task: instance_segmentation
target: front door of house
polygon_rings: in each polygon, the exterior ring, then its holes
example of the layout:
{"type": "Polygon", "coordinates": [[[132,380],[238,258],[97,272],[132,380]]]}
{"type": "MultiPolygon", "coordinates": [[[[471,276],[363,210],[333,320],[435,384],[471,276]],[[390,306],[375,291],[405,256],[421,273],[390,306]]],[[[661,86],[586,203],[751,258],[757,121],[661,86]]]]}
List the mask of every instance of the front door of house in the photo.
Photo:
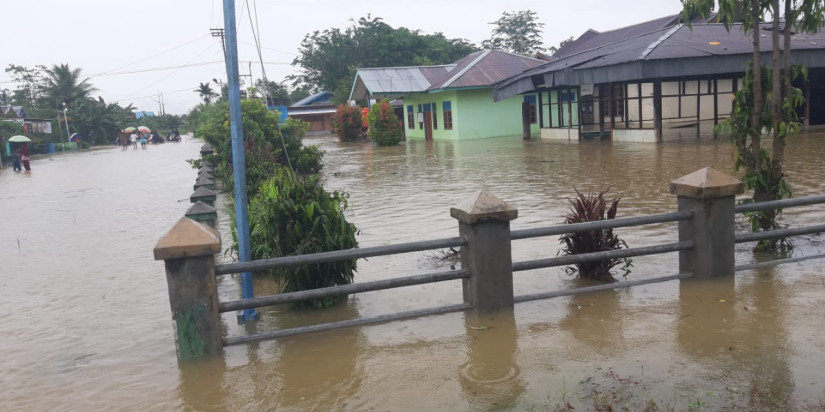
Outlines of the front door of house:
{"type": "Polygon", "coordinates": [[[425,140],[429,140],[427,141],[433,140],[432,116],[432,114],[430,111],[426,111],[424,114],[424,122],[425,136],[425,140]]]}

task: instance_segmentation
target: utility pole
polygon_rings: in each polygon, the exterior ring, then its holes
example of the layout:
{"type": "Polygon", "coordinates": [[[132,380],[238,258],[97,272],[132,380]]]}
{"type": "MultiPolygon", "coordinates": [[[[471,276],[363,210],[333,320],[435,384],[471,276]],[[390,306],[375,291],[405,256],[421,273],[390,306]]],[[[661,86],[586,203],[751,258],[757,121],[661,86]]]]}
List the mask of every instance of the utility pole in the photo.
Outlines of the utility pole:
{"type": "MultiPolygon", "coordinates": [[[[246,188],[246,173],[240,99],[236,23],[235,23],[235,0],[223,0],[224,12],[224,25],[226,33],[226,44],[225,48],[228,88],[228,97],[230,120],[230,132],[232,153],[236,218],[236,223],[238,238],[238,255],[240,262],[251,262],[249,221],[246,188]]],[[[241,290],[243,299],[249,299],[254,297],[252,273],[248,271],[241,274],[241,290]]],[[[254,309],[245,309],[236,315],[239,323],[244,323],[256,320],[259,313],[254,309]]]]}
{"type": "Polygon", "coordinates": [[[225,29],[223,28],[210,28],[210,30],[212,37],[220,37],[225,60],[226,60],[227,56],[226,44],[225,39],[225,29]]]}

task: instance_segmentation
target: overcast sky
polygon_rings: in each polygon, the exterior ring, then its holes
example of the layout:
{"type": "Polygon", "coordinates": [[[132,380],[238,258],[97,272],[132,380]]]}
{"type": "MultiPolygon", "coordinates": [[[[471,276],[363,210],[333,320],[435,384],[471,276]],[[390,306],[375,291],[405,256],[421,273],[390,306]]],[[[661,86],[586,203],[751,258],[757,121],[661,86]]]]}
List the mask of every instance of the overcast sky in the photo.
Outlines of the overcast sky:
{"type": "MultiPolygon", "coordinates": [[[[28,66],[67,63],[73,68],[80,68],[106,101],[116,101],[125,106],[131,103],[140,110],[158,111],[158,95],[162,94],[167,113],[183,114],[199,101],[194,89],[202,82],[226,78],[220,42],[210,35],[210,28],[223,27],[223,0],[141,0],[137,1],[107,0],[3,0],[3,34],[0,38],[0,65],[4,69],[10,64],[28,66]]],[[[552,46],[571,36],[577,37],[589,28],[604,31],[677,13],[681,10],[680,0],[642,0],[628,1],[606,0],[519,0],[499,1],[477,0],[356,1],[308,0],[277,1],[271,0],[246,0],[253,11],[257,10],[264,65],[269,80],[280,81],[297,69],[290,65],[305,34],[350,25],[350,21],[370,14],[381,18],[392,27],[406,27],[428,33],[441,32],[448,38],[463,38],[477,44],[490,37],[492,26],[487,23],[497,20],[503,11],[534,10],[543,24],[545,47],[552,46]]],[[[241,75],[251,72],[254,78],[261,78],[261,69],[244,0],[235,0],[238,23],[238,44],[241,75]]],[[[0,88],[15,88],[3,70],[0,74],[0,88]]]]}

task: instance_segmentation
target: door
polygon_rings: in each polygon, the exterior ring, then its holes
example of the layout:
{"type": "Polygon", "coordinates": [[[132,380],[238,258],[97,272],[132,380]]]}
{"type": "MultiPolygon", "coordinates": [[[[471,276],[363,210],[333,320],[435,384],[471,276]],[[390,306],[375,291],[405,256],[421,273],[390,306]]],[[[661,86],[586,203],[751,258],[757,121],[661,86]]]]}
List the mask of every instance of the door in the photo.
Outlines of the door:
{"type": "Polygon", "coordinates": [[[432,116],[432,113],[429,111],[426,111],[424,114],[425,140],[433,140],[432,116]]]}

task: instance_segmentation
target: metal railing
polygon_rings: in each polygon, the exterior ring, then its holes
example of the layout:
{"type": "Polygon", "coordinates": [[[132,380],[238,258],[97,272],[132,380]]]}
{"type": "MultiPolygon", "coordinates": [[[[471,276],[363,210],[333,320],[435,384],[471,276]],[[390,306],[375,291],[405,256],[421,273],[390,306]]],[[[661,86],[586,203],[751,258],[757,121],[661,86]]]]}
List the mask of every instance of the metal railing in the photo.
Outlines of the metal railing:
{"type": "MultiPolygon", "coordinates": [[[[259,271],[289,266],[313,264],[456,247],[468,247],[468,242],[465,236],[417,242],[267,259],[249,262],[215,265],[216,276],[249,271],[259,271]]],[[[471,272],[466,269],[462,269],[345,285],[223,302],[219,303],[219,312],[225,312],[295,302],[310,299],[330,297],[416,285],[471,278],[471,272]]],[[[224,345],[232,345],[347,327],[360,326],[473,309],[468,303],[459,304],[315,325],[291,328],[253,335],[224,338],[224,345]]],[[[596,230],[664,223],[671,223],[689,219],[694,215],[690,212],[676,212],[663,214],[525,229],[510,231],[509,238],[515,240],[543,237],[596,230]]],[[[694,245],[690,241],[669,244],[625,249],[512,263],[512,271],[522,271],[541,268],[570,265],[578,263],[665,253],[690,249],[694,245]]],[[[680,274],[655,278],[513,297],[515,303],[600,290],[633,286],[685,278],[691,274],[680,274]]]]}
{"type": "Polygon", "coordinates": [[[214,253],[220,250],[219,237],[191,227],[198,224],[183,218],[155,247],[155,259],[165,260],[173,317],[178,322],[177,333],[178,355],[185,358],[218,353],[225,346],[348,327],[361,326],[467,310],[486,311],[510,308],[515,303],[682,279],[732,275],[737,271],[825,257],[825,254],[799,257],[735,266],[735,244],[825,232],[825,225],[789,228],[757,233],[735,234],[735,214],[808,205],[825,204],[825,195],[768,202],[735,205],[734,195],[742,186],[732,183],[705,193],[703,184],[685,187],[685,182],[670,190],[678,196],[679,211],[671,213],[515,230],[510,230],[510,222],[518,212],[483,189],[476,198],[477,203],[466,210],[452,209],[450,214],[458,220],[459,237],[267,259],[243,263],[214,264],[214,253]],[[284,329],[250,335],[223,337],[219,313],[302,301],[457,280],[462,280],[463,303],[284,329]],[[261,271],[270,269],[444,249],[460,248],[461,268],[402,277],[222,302],[218,298],[216,277],[229,274],[261,271]],[[678,252],[678,273],[672,275],[516,296],[513,292],[513,273],[530,270],[599,261],[661,254],[678,252]],[[678,242],[582,254],[512,262],[511,241],[582,232],[678,222],[678,242]],[[175,243],[185,236],[194,236],[189,243],[175,243]]]}
{"type": "MultiPolygon", "coordinates": [[[[766,240],[781,239],[796,236],[821,233],[825,232],[825,224],[789,228],[758,232],[739,234],[735,235],[735,243],[746,243],[766,240]]],[[[812,205],[825,204],[825,195],[787,199],[764,202],[739,204],[735,208],[735,213],[739,214],[769,210],[773,210],[812,205]]],[[[761,268],[816,259],[825,258],[825,254],[810,255],[792,258],[778,259],[770,261],[739,265],[734,268],[738,271],[761,268]]]]}

